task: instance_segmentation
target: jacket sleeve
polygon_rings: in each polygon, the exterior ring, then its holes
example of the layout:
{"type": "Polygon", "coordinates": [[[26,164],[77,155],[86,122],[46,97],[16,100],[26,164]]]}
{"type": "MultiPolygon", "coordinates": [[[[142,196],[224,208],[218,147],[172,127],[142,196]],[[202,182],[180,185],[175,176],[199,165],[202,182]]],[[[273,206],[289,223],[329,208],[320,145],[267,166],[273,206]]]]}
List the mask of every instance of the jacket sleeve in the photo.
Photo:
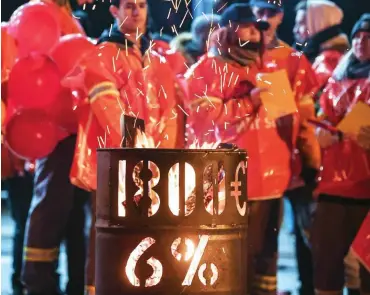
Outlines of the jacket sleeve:
{"type": "Polygon", "coordinates": [[[83,60],[82,64],[83,74],[83,86],[88,98],[89,105],[92,111],[102,128],[104,129],[112,144],[116,147],[120,146],[122,138],[121,136],[120,123],[121,114],[124,113],[125,108],[122,103],[118,89],[119,82],[115,74],[109,67],[110,64],[104,59],[109,59],[111,56],[110,52],[101,52],[97,54],[95,52],[91,55],[90,55],[83,60]]]}
{"type": "MultiPolygon", "coordinates": [[[[340,114],[338,111],[335,111],[333,99],[336,98],[337,100],[339,96],[344,93],[346,93],[349,91],[344,87],[342,87],[340,83],[337,82],[332,76],[329,80],[320,97],[320,115],[321,113],[320,119],[325,120],[329,122],[335,126],[341,120],[345,113],[345,109],[344,108],[340,114]]],[[[339,104],[342,103],[339,99],[338,101],[339,104]]]]}
{"type": "Polygon", "coordinates": [[[316,138],[314,126],[308,123],[308,119],[316,117],[315,110],[315,106],[313,97],[318,89],[318,85],[314,73],[311,68],[311,66],[305,57],[301,56],[299,59],[299,65],[295,81],[294,88],[300,119],[299,133],[297,139],[297,147],[300,152],[304,166],[310,168],[319,169],[321,164],[321,155],[320,146],[316,138]]]}
{"type": "Polygon", "coordinates": [[[102,128],[106,130],[107,134],[111,137],[113,144],[118,147],[121,141],[120,119],[123,112],[120,103],[120,95],[115,84],[109,81],[103,81],[97,83],[88,90],[90,90],[88,94],[91,108],[94,114],[102,128]]]}
{"type": "Polygon", "coordinates": [[[155,140],[159,147],[164,148],[183,148],[184,146],[186,112],[184,109],[184,93],[177,81],[172,83],[171,89],[173,88],[171,92],[167,92],[173,97],[166,99],[170,99],[173,101],[169,104],[161,104],[161,109],[160,120],[155,124],[156,126],[155,130],[156,136],[154,136],[155,140]]]}
{"type": "Polygon", "coordinates": [[[243,118],[252,114],[255,111],[249,97],[249,93],[251,89],[247,89],[243,92],[240,91],[243,81],[239,81],[238,75],[232,75],[231,71],[225,72],[217,65],[212,68],[212,64],[201,61],[189,70],[185,75],[188,85],[188,100],[187,104],[189,109],[193,116],[198,117],[200,121],[207,121],[212,123],[225,124],[234,124],[238,122],[243,118]]]}
{"type": "Polygon", "coordinates": [[[156,102],[154,107],[148,110],[149,121],[146,125],[147,131],[154,138],[155,144],[162,148],[182,148],[184,145],[185,111],[183,106],[184,100],[184,92],[180,87],[179,82],[169,64],[167,62],[163,63],[157,63],[153,74],[157,75],[159,69],[161,73],[161,77],[158,77],[158,80],[153,77],[152,81],[157,81],[158,87],[157,92],[151,95],[156,102]]]}
{"type": "Polygon", "coordinates": [[[320,89],[324,88],[329,78],[330,78],[340,59],[341,54],[340,56],[339,52],[331,52],[325,53],[324,51],[324,54],[319,55],[315,60],[315,61],[312,67],[317,79],[319,89],[320,89]]]}

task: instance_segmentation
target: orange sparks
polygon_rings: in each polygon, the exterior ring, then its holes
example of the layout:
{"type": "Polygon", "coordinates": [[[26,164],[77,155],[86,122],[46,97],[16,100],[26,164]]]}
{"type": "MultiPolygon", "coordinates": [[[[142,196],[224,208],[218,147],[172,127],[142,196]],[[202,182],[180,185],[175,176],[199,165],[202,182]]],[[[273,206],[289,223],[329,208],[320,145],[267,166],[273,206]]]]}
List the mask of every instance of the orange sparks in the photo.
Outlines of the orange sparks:
{"type": "Polygon", "coordinates": [[[116,72],[115,60],[113,56],[112,58],[113,68],[114,72],[116,72]]]}
{"type": "Polygon", "coordinates": [[[196,10],[196,9],[200,4],[203,0],[201,0],[195,5],[194,10],[196,10]]]}
{"type": "Polygon", "coordinates": [[[189,114],[187,114],[185,110],[179,105],[177,105],[183,112],[186,116],[189,116],[189,114]]]}
{"type": "Polygon", "coordinates": [[[188,9],[184,16],[179,26],[179,28],[181,28],[187,15],[189,12],[189,11],[188,9]]]}
{"type": "Polygon", "coordinates": [[[122,26],[128,18],[128,15],[122,22],[119,26],[120,29],[122,26]]]}
{"type": "Polygon", "coordinates": [[[172,9],[173,8],[170,8],[168,14],[167,19],[169,19],[172,9]]]}
{"type": "Polygon", "coordinates": [[[227,5],[227,1],[223,6],[218,9],[217,12],[218,13],[227,5]]]}

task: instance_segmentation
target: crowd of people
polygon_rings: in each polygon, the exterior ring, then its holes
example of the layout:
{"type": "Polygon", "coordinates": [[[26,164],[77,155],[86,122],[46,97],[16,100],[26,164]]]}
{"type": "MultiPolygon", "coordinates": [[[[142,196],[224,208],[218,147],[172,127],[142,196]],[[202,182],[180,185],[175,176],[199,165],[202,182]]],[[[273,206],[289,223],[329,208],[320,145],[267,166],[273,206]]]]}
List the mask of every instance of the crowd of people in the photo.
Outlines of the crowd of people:
{"type": "MultiPolygon", "coordinates": [[[[340,31],[344,11],[330,0],[305,0],[297,4],[294,30],[295,44],[291,46],[280,40],[276,32],[284,17],[284,3],[280,1],[258,0],[215,3],[215,13],[202,15],[194,19],[190,32],[181,33],[172,38],[159,32],[148,33],[148,6],[146,0],[111,0],[110,12],[115,20],[88,48],[65,73],[61,82],[66,92],[77,93],[78,102],[70,105],[75,124],[58,135],[58,144],[46,157],[26,160],[15,153],[7,142],[7,120],[2,120],[2,178],[7,181],[12,215],[16,225],[13,252],[13,294],[46,295],[78,295],[95,293],[95,237],[94,218],[91,223],[88,244],[85,235],[86,216],[84,209],[87,204],[94,217],[97,183],[97,162],[96,149],[100,147],[122,147],[121,114],[144,119],[146,132],[154,141],[158,148],[185,148],[195,142],[199,144],[220,142],[233,144],[248,151],[248,252],[248,295],[277,295],[278,234],[281,223],[284,197],[288,197],[294,212],[297,262],[300,282],[299,295],[341,295],[345,286],[350,294],[370,295],[370,252],[362,256],[350,247],[361,227],[370,228],[370,127],[363,124],[355,132],[344,131],[338,127],[360,103],[363,109],[370,104],[370,13],[365,13],[354,25],[350,37],[340,31]],[[273,118],[265,103],[265,95],[271,95],[277,106],[283,94],[271,93],[268,81],[262,86],[259,76],[277,74],[288,80],[296,110],[273,118]],[[68,259],[68,283],[65,291],[61,290],[57,271],[60,245],[64,240],[68,259]]],[[[10,98],[7,94],[9,74],[17,61],[17,42],[4,24],[2,28],[1,60],[2,104],[7,110],[10,98]]],[[[67,1],[41,0],[64,13],[61,21],[62,35],[77,34],[85,37],[84,25],[74,17],[67,1]]],[[[369,240],[361,243],[370,251],[369,240]]],[[[361,122],[366,122],[366,118],[357,118],[361,122]]]]}

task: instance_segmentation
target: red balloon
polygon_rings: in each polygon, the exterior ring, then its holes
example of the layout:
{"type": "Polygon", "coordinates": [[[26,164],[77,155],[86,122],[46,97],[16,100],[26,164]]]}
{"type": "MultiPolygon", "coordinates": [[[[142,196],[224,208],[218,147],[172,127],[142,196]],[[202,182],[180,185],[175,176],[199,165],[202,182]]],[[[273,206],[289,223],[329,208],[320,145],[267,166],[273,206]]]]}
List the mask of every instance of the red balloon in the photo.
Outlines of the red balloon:
{"type": "Polygon", "coordinates": [[[9,75],[8,90],[9,97],[11,98],[15,106],[29,108],[43,108],[55,102],[61,88],[60,82],[61,78],[59,71],[55,63],[47,56],[36,54],[32,54],[17,61],[9,75]]]}
{"type": "Polygon", "coordinates": [[[86,54],[95,47],[93,43],[86,37],[80,34],[69,34],[71,35],[66,35],[60,38],[59,42],[52,50],[50,55],[54,61],[57,65],[63,77],[68,73],[73,70],[79,60],[86,54]]]}
{"type": "Polygon", "coordinates": [[[10,26],[9,31],[17,41],[19,52],[19,56],[25,56],[31,52],[35,52],[47,54],[57,43],[61,34],[61,30],[56,12],[54,6],[50,4],[46,4],[42,2],[31,2],[19,7],[13,14],[10,20],[10,26]]]}
{"type": "Polygon", "coordinates": [[[62,88],[58,96],[57,100],[47,111],[49,115],[58,126],[69,133],[77,133],[78,124],[77,107],[77,98],[74,97],[71,90],[67,88],[62,88]]]}
{"type": "Polygon", "coordinates": [[[21,158],[29,160],[33,160],[45,157],[53,151],[58,142],[58,131],[57,127],[52,120],[48,117],[44,111],[35,109],[20,109],[12,114],[7,120],[5,135],[5,141],[10,150],[16,155],[21,158]]]}

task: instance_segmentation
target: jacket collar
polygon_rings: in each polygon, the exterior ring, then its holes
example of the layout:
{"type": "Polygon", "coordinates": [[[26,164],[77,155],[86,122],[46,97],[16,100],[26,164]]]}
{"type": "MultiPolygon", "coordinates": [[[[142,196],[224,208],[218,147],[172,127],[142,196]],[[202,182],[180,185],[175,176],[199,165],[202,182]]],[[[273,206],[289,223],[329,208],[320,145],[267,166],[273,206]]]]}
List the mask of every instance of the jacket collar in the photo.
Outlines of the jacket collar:
{"type": "MultiPolygon", "coordinates": [[[[110,42],[125,46],[132,48],[136,47],[136,44],[127,38],[126,37],[119,29],[118,25],[117,24],[113,25],[112,30],[108,29],[104,30],[97,43],[98,44],[105,42],[110,42]]],[[[145,35],[141,37],[141,44],[140,48],[139,48],[142,55],[149,49],[150,44],[150,40],[148,35],[145,35]]]]}

